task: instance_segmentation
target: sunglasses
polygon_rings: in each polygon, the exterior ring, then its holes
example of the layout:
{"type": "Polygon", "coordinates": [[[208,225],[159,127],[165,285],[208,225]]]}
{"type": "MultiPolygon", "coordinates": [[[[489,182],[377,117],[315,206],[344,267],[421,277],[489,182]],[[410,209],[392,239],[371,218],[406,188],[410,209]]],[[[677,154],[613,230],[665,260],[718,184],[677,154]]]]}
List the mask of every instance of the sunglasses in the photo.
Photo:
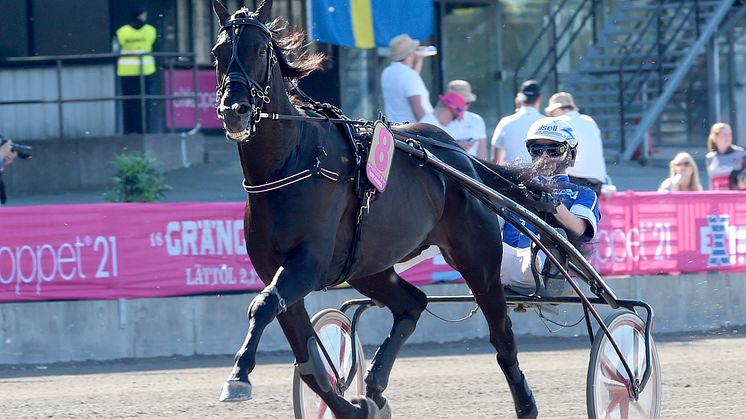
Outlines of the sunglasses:
{"type": "Polygon", "coordinates": [[[567,151],[567,147],[565,144],[555,143],[549,143],[547,144],[532,144],[527,147],[528,151],[532,158],[537,158],[541,157],[545,153],[551,157],[559,157],[564,155],[567,151]]]}
{"type": "Polygon", "coordinates": [[[692,164],[688,161],[683,161],[675,163],[674,162],[674,166],[689,166],[692,164]]]}

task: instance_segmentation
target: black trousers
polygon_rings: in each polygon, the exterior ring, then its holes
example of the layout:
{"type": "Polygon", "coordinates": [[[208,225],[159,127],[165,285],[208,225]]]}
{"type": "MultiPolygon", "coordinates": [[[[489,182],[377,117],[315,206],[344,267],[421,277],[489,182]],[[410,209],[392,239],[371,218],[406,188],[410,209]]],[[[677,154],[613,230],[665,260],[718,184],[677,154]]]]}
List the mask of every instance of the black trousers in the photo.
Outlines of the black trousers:
{"type": "MultiPolygon", "coordinates": [[[[126,134],[146,132],[148,127],[148,111],[151,107],[149,99],[145,101],[146,114],[144,124],[140,99],[127,99],[122,101],[123,125],[123,133],[126,134]]],[[[126,96],[137,95],[141,95],[140,80],[140,76],[129,76],[125,77],[120,77],[121,94],[126,96]]],[[[144,76],[145,82],[145,92],[142,94],[153,94],[154,75],[144,76]]]]}
{"type": "Polygon", "coordinates": [[[2,171],[0,171],[0,205],[6,203],[7,199],[6,191],[4,182],[2,178],[2,171]]]}

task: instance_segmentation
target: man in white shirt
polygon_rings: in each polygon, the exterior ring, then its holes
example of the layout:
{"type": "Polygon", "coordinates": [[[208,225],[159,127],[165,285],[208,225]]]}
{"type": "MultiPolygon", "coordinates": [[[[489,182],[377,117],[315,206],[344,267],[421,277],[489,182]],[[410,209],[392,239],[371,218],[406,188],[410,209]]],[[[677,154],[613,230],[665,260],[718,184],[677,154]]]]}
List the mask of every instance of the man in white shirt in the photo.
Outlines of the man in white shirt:
{"type": "Polygon", "coordinates": [[[453,137],[453,133],[449,129],[455,121],[460,120],[464,114],[466,106],[466,102],[461,96],[454,92],[448,92],[439,96],[439,100],[433,112],[429,113],[422,118],[419,122],[431,124],[438,127],[446,132],[453,137]]]}
{"type": "Polygon", "coordinates": [[[430,102],[429,93],[420,75],[424,56],[433,55],[434,48],[429,47],[425,48],[420,47],[420,42],[412,39],[406,34],[400,34],[392,39],[389,44],[389,55],[391,62],[383,71],[381,77],[381,84],[385,113],[390,122],[418,122],[427,114],[433,112],[433,108],[430,102]]]}
{"type": "Polygon", "coordinates": [[[476,95],[472,93],[471,85],[467,81],[461,80],[454,80],[448,83],[448,92],[453,92],[458,94],[465,102],[465,109],[462,118],[453,120],[448,124],[447,131],[468,154],[483,159],[487,159],[486,134],[486,127],[483,118],[479,115],[468,110],[470,104],[476,100],[476,95]]]}
{"type": "Polygon", "coordinates": [[[532,160],[525,146],[525,140],[529,127],[537,120],[543,117],[539,110],[542,98],[539,84],[533,80],[523,82],[517,96],[517,103],[520,107],[515,113],[501,119],[496,127],[491,140],[493,148],[493,161],[499,164],[529,164],[532,160]]]}
{"type": "Polygon", "coordinates": [[[567,172],[574,183],[588,187],[599,195],[601,191],[601,185],[607,180],[607,174],[600,130],[595,121],[588,115],[580,114],[571,94],[566,92],[559,92],[551,96],[545,111],[547,115],[568,121],[574,127],[578,141],[577,157],[573,167],[568,168],[567,172]]]}

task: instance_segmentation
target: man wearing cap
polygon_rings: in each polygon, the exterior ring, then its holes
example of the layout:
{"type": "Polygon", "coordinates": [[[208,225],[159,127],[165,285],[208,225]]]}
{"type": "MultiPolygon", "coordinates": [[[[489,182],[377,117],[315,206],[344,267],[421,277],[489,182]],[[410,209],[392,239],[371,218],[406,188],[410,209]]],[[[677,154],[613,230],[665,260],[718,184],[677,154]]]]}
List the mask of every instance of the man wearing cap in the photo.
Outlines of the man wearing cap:
{"type": "Polygon", "coordinates": [[[439,100],[433,112],[427,114],[419,121],[422,123],[427,123],[438,127],[446,132],[453,137],[453,133],[449,129],[453,122],[462,118],[466,107],[466,102],[461,96],[454,92],[448,92],[439,96],[439,100]]]}
{"type": "MultiPolygon", "coordinates": [[[[567,169],[573,166],[576,157],[578,141],[574,129],[566,120],[554,118],[541,118],[533,123],[526,134],[524,144],[532,160],[532,168],[540,175],[539,179],[552,187],[553,191],[549,193],[545,192],[542,199],[549,209],[544,218],[552,225],[560,229],[575,243],[585,243],[591,240],[595,235],[600,218],[597,195],[589,188],[572,183],[566,173],[567,169]]],[[[556,296],[569,294],[570,289],[556,267],[550,263],[545,263],[546,256],[539,252],[536,271],[540,273],[540,283],[542,288],[535,290],[536,279],[530,265],[534,261],[531,255],[530,239],[509,223],[505,223],[503,230],[503,255],[501,269],[501,283],[520,293],[529,294],[536,291],[542,296],[556,296]]],[[[552,253],[566,268],[565,257],[552,245],[551,240],[543,239],[552,253]]],[[[511,213],[510,216],[533,232],[538,233],[536,229],[511,213]]]]}
{"type": "Polygon", "coordinates": [[[550,97],[548,106],[544,109],[547,115],[568,121],[574,127],[578,140],[578,155],[574,166],[569,168],[567,172],[574,183],[590,187],[598,195],[601,191],[601,186],[607,180],[607,175],[600,129],[594,120],[588,115],[580,114],[571,94],[566,92],[558,92],[550,97]]]}
{"type": "Polygon", "coordinates": [[[486,142],[486,127],[483,118],[479,115],[468,110],[471,103],[475,101],[477,97],[472,91],[471,86],[467,81],[461,80],[452,80],[448,85],[448,92],[457,93],[465,102],[465,110],[461,118],[451,121],[447,127],[447,131],[468,154],[484,159],[487,159],[486,142]]]}
{"type": "Polygon", "coordinates": [[[530,163],[531,159],[525,148],[524,141],[529,126],[542,117],[539,109],[542,98],[539,84],[533,80],[523,82],[517,96],[518,110],[513,114],[502,118],[495,129],[491,141],[493,148],[493,160],[498,164],[513,164],[530,163]]]}
{"type": "Polygon", "coordinates": [[[429,93],[420,75],[424,56],[431,55],[435,49],[431,47],[424,48],[420,46],[420,42],[412,39],[408,34],[400,34],[392,39],[389,43],[389,56],[392,62],[382,71],[381,82],[385,113],[390,122],[418,122],[427,114],[433,112],[433,108],[430,102],[429,93]]]}

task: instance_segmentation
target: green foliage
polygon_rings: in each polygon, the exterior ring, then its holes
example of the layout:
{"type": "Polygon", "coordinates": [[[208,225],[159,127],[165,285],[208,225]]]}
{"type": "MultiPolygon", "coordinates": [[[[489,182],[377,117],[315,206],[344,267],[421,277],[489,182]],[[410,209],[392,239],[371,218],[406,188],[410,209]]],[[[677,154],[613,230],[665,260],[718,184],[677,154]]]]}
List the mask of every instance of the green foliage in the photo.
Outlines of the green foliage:
{"type": "Polygon", "coordinates": [[[112,163],[117,169],[117,173],[113,179],[115,184],[104,193],[104,200],[111,202],[154,202],[163,198],[170,187],[164,183],[164,175],[155,168],[155,159],[135,153],[119,153],[112,163]]]}

